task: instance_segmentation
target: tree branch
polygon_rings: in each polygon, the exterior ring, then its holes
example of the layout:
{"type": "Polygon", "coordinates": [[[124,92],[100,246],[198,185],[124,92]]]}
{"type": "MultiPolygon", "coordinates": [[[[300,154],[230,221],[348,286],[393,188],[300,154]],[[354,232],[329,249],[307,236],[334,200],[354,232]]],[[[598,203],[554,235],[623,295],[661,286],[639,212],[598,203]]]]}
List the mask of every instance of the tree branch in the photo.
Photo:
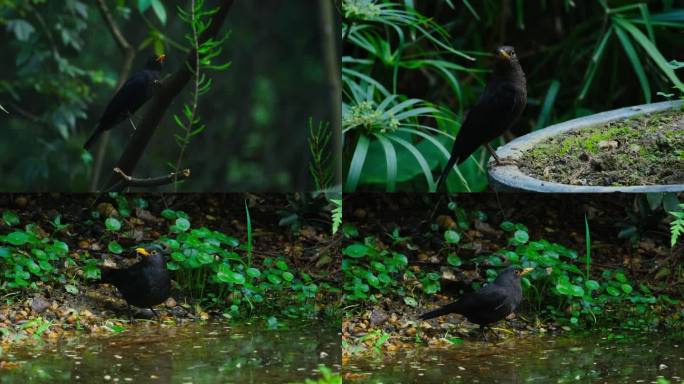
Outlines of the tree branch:
{"type": "Polygon", "coordinates": [[[191,174],[190,169],[185,169],[179,172],[173,172],[167,175],[158,177],[148,178],[135,178],[127,175],[118,167],[112,171],[120,176],[120,180],[107,191],[120,190],[131,187],[152,187],[165,185],[177,182],[176,181],[188,178],[191,174]]]}
{"type": "MultiPolygon", "coordinates": [[[[172,101],[182,90],[189,81],[196,70],[195,58],[196,54],[194,49],[189,52],[183,65],[167,80],[162,83],[160,88],[152,100],[148,109],[116,165],[126,174],[132,174],[154,132],[172,101]]],[[[223,25],[234,0],[223,0],[218,11],[212,17],[211,24],[200,37],[200,44],[216,36],[223,25]]],[[[120,174],[114,173],[107,182],[105,189],[111,189],[121,178],[120,174]]]]}
{"type": "MultiPolygon", "coordinates": [[[[136,53],[135,49],[125,37],[116,24],[112,14],[104,0],[97,0],[97,5],[104,20],[113,38],[121,50],[124,56],[124,61],[120,69],[116,87],[116,91],[120,88],[129,76],[136,53]]],[[[93,173],[89,187],[90,191],[95,191],[99,182],[105,154],[108,144],[110,132],[106,130],[100,139],[97,147],[93,169],[93,173]]]]}

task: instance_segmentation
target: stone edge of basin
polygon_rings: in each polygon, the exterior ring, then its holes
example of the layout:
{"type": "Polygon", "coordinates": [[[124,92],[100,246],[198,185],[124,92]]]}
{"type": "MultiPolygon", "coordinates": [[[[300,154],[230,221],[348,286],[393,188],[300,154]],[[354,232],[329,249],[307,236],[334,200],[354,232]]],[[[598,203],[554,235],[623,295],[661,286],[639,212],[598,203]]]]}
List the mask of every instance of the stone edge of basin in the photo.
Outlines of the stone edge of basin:
{"type": "MultiPolygon", "coordinates": [[[[525,174],[515,165],[494,166],[494,159],[489,159],[489,178],[491,187],[496,191],[509,192],[576,193],[637,193],[660,192],[684,192],[684,184],[624,186],[609,187],[605,186],[581,186],[564,184],[537,179],[525,174]]],[[[498,148],[496,152],[498,157],[519,160],[524,152],[547,138],[571,131],[645,113],[652,113],[681,107],[683,101],[677,100],[626,107],[579,118],[556,124],[520,137],[498,148]]]]}

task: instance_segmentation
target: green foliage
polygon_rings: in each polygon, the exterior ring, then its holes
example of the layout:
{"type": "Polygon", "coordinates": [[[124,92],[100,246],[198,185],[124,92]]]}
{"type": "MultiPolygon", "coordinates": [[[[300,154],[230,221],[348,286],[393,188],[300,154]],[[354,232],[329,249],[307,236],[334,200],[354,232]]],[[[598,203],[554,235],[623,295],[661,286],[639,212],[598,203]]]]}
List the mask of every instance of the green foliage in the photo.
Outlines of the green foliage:
{"type": "Polygon", "coordinates": [[[309,166],[309,171],[314,181],[315,186],[317,190],[325,190],[332,187],[334,172],[334,163],[333,158],[334,148],[331,147],[331,135],[330,124],[321,122],[315,128],[311,117],[308,122],[309,128],[309,136],[308,140],[311,159],[309,166]]]}
{"type": "Polygon", "coordinates": [[[671,222],[670,226],[671,234],[671,247],[675,248],[674,247],[677,243],[681,235],[684,234],[684,204],[679,204],[679,211],[671,211],[670,213],[675,219],[671,222]]]}
{"type": "MultiPolygon", "coordinates": [[[[204,0],[192,1],[190,12],[186,12],[179,5],[177,9],[180,19],[190,27],[191,33],[186,34],[185,38],[193,49],[195,56],[195,62],[187,65],[193,75],[193,89],[191,93],[191,102],[184,104],[183,110],[184,122],[178,115],[174,115],[174,119],[181,132],[174,135],[179,152],[175,165],[169,165],[175,173],[181,172],[181,165],[187,148],[192,138],[200,134],[206,129],[206,125],[200,123],[200,119],[197,113],[199,97],[211,90],[212,80],[205,75],[204,70],[224,71],[229,67],[230,63],[217,64],[213,62],[222,52],[222,46],[228,38],[228,34],[216,39],[211,38],[200,43],[199,38],[209,27],[211,23],[211,18],[220,8],[204,10],[204,0]]],[[[178,188],[178,180],[176,180],[175,188],[176,192],[178,188]]]]}
{"type": "MultiPolygon", "coordinates": [[[[517,47],[528,78],[528,105],[521,122],[514,127],[517,135],[558,122],[623,105],[651,102],[655,90],[682,92],[684,85],[675,72],[683,64],[665,57],[676,55],[675,42],[684,26],[680,10],[667,2],[631,2],[627,1],[567,2],[565,8],[552,11],[559,24],[525,23],[525,18],[538,20],[551,12],[546,1],[518,1],[513,13],[493,0],[457,3],[449,0],[422,2],[391,0],[343,0],[343,98],[345,190],[433,190],[432,172],[441,171],[466,110],[475,103],[484,83],[483,71],[469,63],[477,56],[479,68],[490,64],[484,58],[490,55],[491,39],[481,39],[495,31],[517,47]],[[534,42],[520,38],[521,34],[540,36],[534,42]],[[388,112],[393,107],[406,118],[401,119],[388,112]]],[[[487,187],[486,153],[480,149],[453,171],[446,184],[449,191],[481,191],[487,187]]]]}
{"type": "MultiPolygon", "coordinates": [[[[62,268],[63,266],[76,265],[76,261],[69,255],[69,247],[66,243],[51,237],[34,224],[28,224],[22,229],[15,229],[5,235],[0,235],[0,290],[7,290],[29,288],[34,289],[38,288],[37,282],[47,283],[52,282],[66,283],[71,277],[67,276],[62,268]]],[[[84,270],[86,277],[97,273],[92,270],[93,260],[87,259],[81,260],[85,265],[86,269],[84,270]]]]}
{"type": "Polygon", "coordinates": [[[322,377],[317,379],[307,379],[301,384],[342,384],[342,376],[338,374],[334,374],[330,369],[323,365],[319,365],[318,371],[322,377]]]}

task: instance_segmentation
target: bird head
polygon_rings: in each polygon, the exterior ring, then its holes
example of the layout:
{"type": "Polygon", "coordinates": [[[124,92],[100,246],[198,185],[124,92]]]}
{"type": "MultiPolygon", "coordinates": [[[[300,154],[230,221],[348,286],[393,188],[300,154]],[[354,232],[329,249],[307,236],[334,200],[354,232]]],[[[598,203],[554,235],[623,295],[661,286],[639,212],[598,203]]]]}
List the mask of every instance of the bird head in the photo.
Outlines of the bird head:
{"type": "Polygon", "coordinates": [[[153,55],[149,58],[147,62],[146,61],[145,69],[152,70],[160,71],[162,70],[162,66],[166,59],[166,55],[162,54],[160,55],[153,55]]]}
{"type": "Polygon", "coordinates": [[[137,255],[143,256],[143,259],[152,258],[157,256],[161,256],[164,252],[163,248],[156,244],[150,244],[142,247],[134,248],[137,255]]]}
{"type": "Polygon", "coordinates": [[[502,46],[498,48],[497,47],[496,54],[498,59],[508,61],[513,60],[517,60],[517,56],[513,47],[511,46],[502,46]]]}
{"type": "Polygon", "coordinates": [[[519,280],[523,276],[534,270],[533,268],[508,267],[498,275],[495,282],[502,283],[509,281],[519,280]]]}

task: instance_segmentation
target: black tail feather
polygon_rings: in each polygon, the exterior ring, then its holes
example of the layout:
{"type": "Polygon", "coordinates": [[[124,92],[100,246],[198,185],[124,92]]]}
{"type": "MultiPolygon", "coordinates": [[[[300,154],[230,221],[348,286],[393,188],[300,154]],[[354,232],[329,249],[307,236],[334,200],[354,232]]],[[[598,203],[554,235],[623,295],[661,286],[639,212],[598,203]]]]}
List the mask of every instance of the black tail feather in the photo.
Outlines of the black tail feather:
{"type": "Polygon", "coordinates": [[[89,150],[94,144],[100,136],[104,131],[104,130],[100,124],[99,123],[95,130],[85,143],[83,148],[87,150],[89,150]]]}
{"type": "Polygon", "coordinates": [[[458,308],[457,303],[451,303],[432,311],[422,314],[418,319],[425,320],[434,318],[452,313],[458,313],[458,308]]]}
{"type": "Polygon", "coordinates": [[[442,186],[446,180],[448,176],[454,165],[459,159],[459,157],[455,156],[451,156],[448,162],[438,180],[435,192],[440,192],[442,186]]]}

